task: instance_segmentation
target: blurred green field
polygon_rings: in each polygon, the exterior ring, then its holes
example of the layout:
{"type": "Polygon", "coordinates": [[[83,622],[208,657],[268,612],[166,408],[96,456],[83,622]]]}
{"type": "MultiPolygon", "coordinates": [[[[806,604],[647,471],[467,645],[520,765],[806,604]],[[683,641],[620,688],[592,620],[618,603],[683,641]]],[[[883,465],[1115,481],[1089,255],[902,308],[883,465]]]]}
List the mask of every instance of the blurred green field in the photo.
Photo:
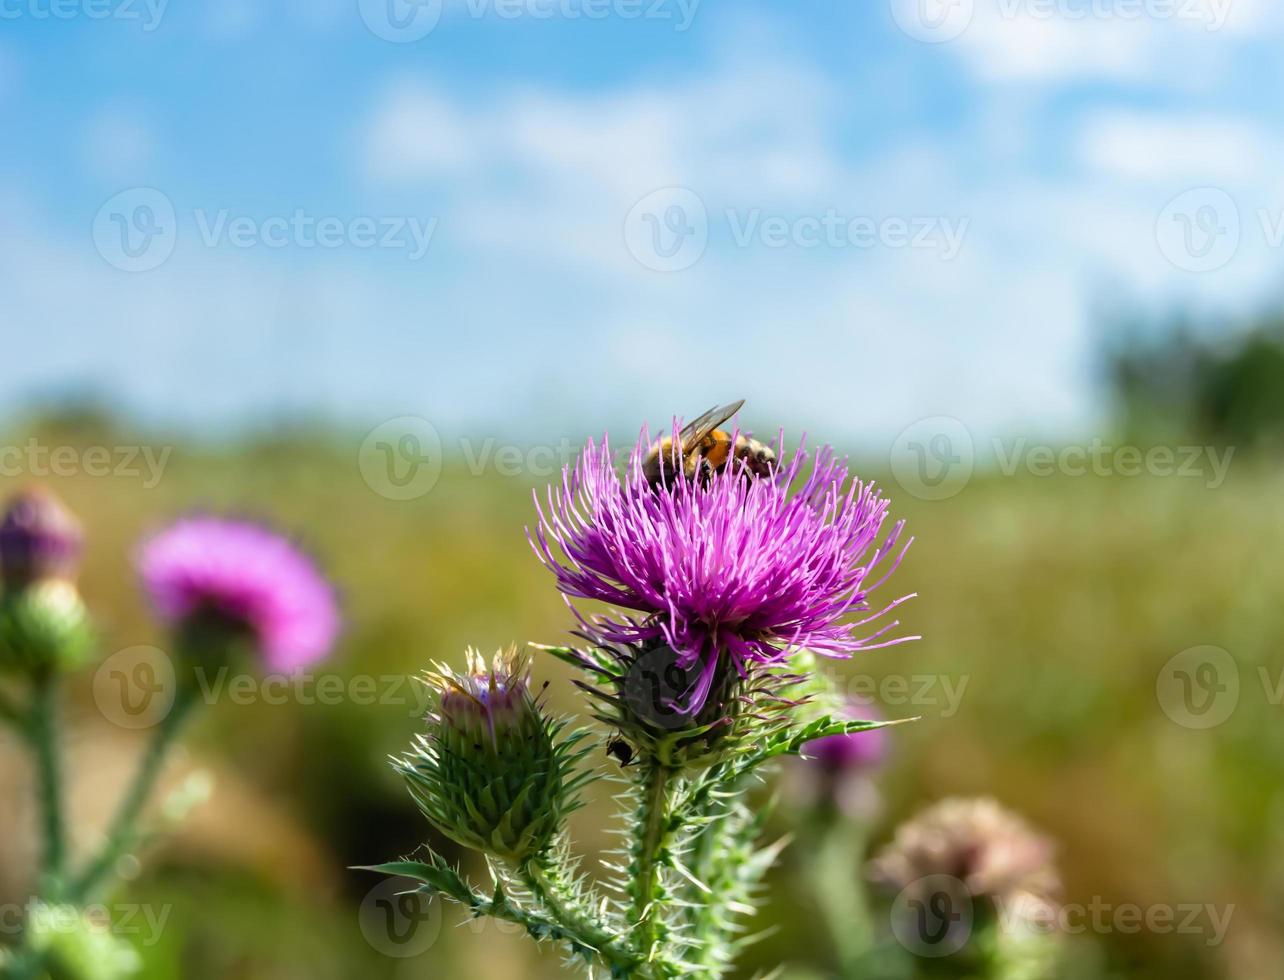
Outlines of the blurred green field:
{"type": "MultiPolygon", "coordinates": [[[[976,476],[959,495],[937,502],[918,501],[873,469],[917,540],[887,592],[919,592],[901,620],[924,640],[833,665],[852,690],[878,689],[888,717],[922,716],[893,733],[893,759],[880,781],[887,804],[875,839],[923,804],[949,794],[991,794],[1058,838],[1067,902],[1234,906],[1230,928],[1219,945],[1205,932],[1156,935],[1119,929],[1073,937],[1072,976],[1242,978],[1284,975],[1284,721],[1277,694],[1284,646],[1284,472],[1237,458],[1223,487],[1208,489],[1200,478],[976,476]],[[1223,724],[1208,730],[1187,729],[1168,718],[1156,695],[1156,679],[1171,656],[1200,644],[1225,648],[1239,665],[1239,704],[1223,724]]],[[[490,649],[514,640],[557,641],[572,624],[567,609],[523,539],[535,476],[474,475],[455,458],[428,495],[401,503],[372,492],[359,473],[355,441],[304,434],[224,448],[176,445],[157,487],[132,478],[73,476],[46,480],[83,519],[90,538],[82,589],[99,622],[104,653],[160,641],[128,569],[131,548],[146,529],[198,506],[266,516],[299,534],[340,583],[349,624],[341,648],[321,673],[375,679],[336,703],[218,703],[198,720],[179,766],[212,773],[214,794],[172,838],[156,845],[136,878],[117,898],[171,912],[157,942],[144,934],[147,977],[229,978],[560,976],[559,958],[492,924],[461,924],[456,911],[435,909],[423,926],[431,940],[415,957],[363,935],[358,909],[378,879],[345,868],[409,853],[425,836],[424,826],[384,759],[406,745],[417,726],[412,689],[398,681],[438,657],[458,662],[465,644],[490,649]]],[[[91,672],[76,679],[74,759],[88,786],[73,800],[83,824],[100,824],[110,810],[113,779],[142,742],[95,711],[91,672]]],[[[782,927],[746,964],[746,971],[782,958],[799,974],[826,975],[829,954],[795,855],[772,878],[771,903],[758,925],[782,927]]],[[[11,744],[4,743],[5,843],[0,848],[2,901],[20,901],[30,887],[31,806],[11,744]]],[[[172,444],[122,433],[48,431],[36,435],[51,445],[172,444]]],[[[555,706],[578,711],[565,669],[539,661],[555,706]]],[[[575,824],[585,851],[603,848],[602,805],[578,813],[575,824]]],[[[3,478],[2,495],[28,481],[3,478]]],[[[6,445],[25,442],[25,431],[7,434],[6,445]]]]}

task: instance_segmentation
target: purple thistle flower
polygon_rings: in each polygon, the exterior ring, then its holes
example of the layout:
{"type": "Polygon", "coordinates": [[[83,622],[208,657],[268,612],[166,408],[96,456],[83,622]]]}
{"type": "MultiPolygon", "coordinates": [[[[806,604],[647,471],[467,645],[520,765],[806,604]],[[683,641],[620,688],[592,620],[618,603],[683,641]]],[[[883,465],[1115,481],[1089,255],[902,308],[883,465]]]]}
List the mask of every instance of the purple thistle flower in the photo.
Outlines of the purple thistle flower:
{"type": "Polygon", "coordinates": [[[293,672],[326,655],[333,643],[341,623],[333,590],[311,560],[284,537],[253,522],[209,516],[183,518],[145,542],[139,555],[139,570],[144,585],[158,614],[172,624],[180,624],[189,617],[212,612],[250,630],[270,670],[293,672]]]}
{"type": "Polygon", "coordinates": [[[531,544],[542,562],[554,573],[569,605],[574,598],[599,600],[640,615],[589,621],[575,611],[584,626],[607,643],[637,643],[660,638],[679,653],[679,668],[700,667],[690,694],[691,708],[698,710],[706,701],[720,657],[726,656],[744,677],[754,664],[776,663],[798,647],[838,658],[915,638],[881,639],[898,621],[889,622],[864,637],[857,633],[912,596],[899,597],[874,612],[868,597],[900,563],[904,547],[875,581],[870,575],[893,550],[904,526],[900,521],[876,548],[889,503],[873,486],[852,478],[828,446],[820,449],[808,474],[803,473],[808,454],[802,449],[780,462],[772,478],[752,478],[742,464],[728,465],[705,480],[675,479],[672,484],[653,489],[643,473],[643,459],[651,443],[645,429],[621,478],[615,470],[609,444],[589,442],[573,471],[565,468],[560,485],[549,486],[546,506],[535,496],[539,519],[531,544]],[[554,544],[566,560],[554,556],[554,544]]]}

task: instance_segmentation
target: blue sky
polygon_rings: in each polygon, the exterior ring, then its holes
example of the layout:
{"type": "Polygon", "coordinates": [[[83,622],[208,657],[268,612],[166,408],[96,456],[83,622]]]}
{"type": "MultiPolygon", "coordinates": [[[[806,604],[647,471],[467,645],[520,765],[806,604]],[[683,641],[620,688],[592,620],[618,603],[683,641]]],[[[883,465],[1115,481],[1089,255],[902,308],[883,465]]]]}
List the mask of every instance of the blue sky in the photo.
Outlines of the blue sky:
{"type": "Polygon", "coordinates": [[[841,0],[792,4],[721,0],[452,0],[416,8],[395,0],[0,0],[0,331],[0,413],[15,413],[35,394],[78,386],[104,393],[143,418],[215,433],[286,413],[314,414],[357,425],[413,413],[458,430],[503,427],[525,434],[698,411],[715,401],[749,397],[753,423],[794,424],[852,440],[885,441],[923,416],[957,417],[975,433],[1084,433],[1100,421],[1100,393],[1092,384],[1093,310],[1112,297],[1158,311],[1179,305],[1241,313],[1275,298],[1284,230],[1284,173],[1279,170],[1284,15],[1265,0],[841,0]],[[405,17],[415,40],[389,26],[387,3],[405,17]],[[136,262],[117,246],[147,230],[136,262]],[[322,220],[334,231],[328,246],[316,241],[322,220]]]}

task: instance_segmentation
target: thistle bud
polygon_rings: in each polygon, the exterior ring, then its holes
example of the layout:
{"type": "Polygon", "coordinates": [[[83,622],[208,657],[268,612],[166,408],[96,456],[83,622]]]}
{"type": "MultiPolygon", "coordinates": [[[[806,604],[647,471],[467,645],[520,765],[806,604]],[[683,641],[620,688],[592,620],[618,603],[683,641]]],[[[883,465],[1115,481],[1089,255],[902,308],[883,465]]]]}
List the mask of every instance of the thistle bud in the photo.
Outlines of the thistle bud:
{"type": "Polygon", "coordinates": [[[0,667],[30,673],[51,669],[62,671],[72,669],[83,663],[92,646],[92,631],[87,611],[74,584],[61,578],[36,583],[21,590],[0,595],[0,667]]]}
{"type": "Polygon", "coordinates": [[[82,549],[83,536],[80,524],[71,512],[51,492],[34,486],[17,494],[11,501],[0,523],[0,571],[6,591],[20,590],[34,584],[52,579],[70,580],[74,578],[82,549]]]}
{"type": "Polygon", "coordinates": [[[440,664],[424,677],[434,697],[427,734],[419,736],[409,754],[393,761],[423,813],[438,830],[460,844],[519,864],[545,850],[563,826],[566,815],[578,806],[577,792],[584,779],[574,771],[583,752],[576,749],[583,732],[560,738],[564,725],[547,718],[539,701],[530,691],[529,660],[514,650],[497,653],[489,669],[483,657],[471,648],[467,653],[467,671],[459,674],[440,664]]]}
{"type": "Polygon", "coordinates": [[[4,587],[0,594],[0,667],[29,673],[49,669],[64,670],[80,665],[90,648],[92,637],[87,612],[73,580],[81,551],[83,536],[76,518],[50,492],[34,487],[15,496],[0,523],[0,575],[4,587]]]}

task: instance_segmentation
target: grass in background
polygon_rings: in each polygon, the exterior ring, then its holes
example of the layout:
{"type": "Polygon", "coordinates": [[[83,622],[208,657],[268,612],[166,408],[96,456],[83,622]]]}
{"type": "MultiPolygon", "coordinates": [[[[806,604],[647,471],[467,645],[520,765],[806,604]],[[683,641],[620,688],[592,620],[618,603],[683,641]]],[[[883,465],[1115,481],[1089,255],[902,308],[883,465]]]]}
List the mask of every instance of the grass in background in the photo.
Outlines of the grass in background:
{"type": "MultiPolygon", "coordinates": [[[[884,714],[923,719],[895,730],[892,763],[881,781],[889,805],[877,838],[923,804],[947,794],[992,794],[1058,838],[1069,902],[1234,904],[1227,941],[1213,948],[1207,935],[1104,934],[1077,937],[1074,969],[1083,977],[1231,977],[1280,975],[1284,963],[1284,725],[1258,670],[1278,684],[1283,643],[1284,477],[1236,459],[1222,488],[1183,478],[978,477],[949,501],[921,502],[883,481],[917,540],[889,588],[921,595],[904,608],[903,628],[926,639],[833,666],[853,691],[882,689],[884,714]],[[1207,643],[1233,654],[1242,676],[1238,709],[1209,732],[1182,728],[1160,710],[1155,679],[1173,654],[1207,643]]],[[[128,898],[174,908],[160,943],[147,950],[151,977],[283,978],[561,975],[555,954],[534,958],[525,944],[491,925],[458,927],[451,909],[429,949],[406,961],[386,956],[363,936],[356,911],[376,879],[343,869],[413,849],[426,831],[384,757],[401,749],[418,726],[410,689],[394,704],[218,704],[194,728],[190,762],[214,770],[216,793],[187,830],[155,853],[128,898]]],[[[129,572],[130,550],[144,531],[193,506],[256,514],[297,532],[340,583],[349,624],[340,652],[319,673],[375,677],[376,695],[437,657],[459,663],[465,644],[491,649],[514,640],[555,641],[571,626],[570,614],[525,543],[532,477],[471,476],[457,460],[428,495],[410,502],[387,501],[362,482],[354,446],[301,437],[216,450],[177,446],[154,490],[135,479],[71,477],[46,480],[84,520],[90,540],[82,590],[99,620],[104,652],[159,641],[129,572]]],[[[762,923],[783,926],[762,955],[823,974],[828,966],[806,895],[785,865],[762,923]]],[[[537,660],[557,708],[580,711],[564,668],[537,660]]],[[[64,431],[38,433],[45,444],[133,444],[137,436],[64,431]]],[[[83,677],[77,709],[85,739],[105,730],[83,677]]],[[[574,821],[587,846],[604,847],[591,806],[574,821]]],[[[2,851],[12,881],[22,847],[2,851]]],[[[6,496],[23,481],[0,480],[6,496]]]]}

